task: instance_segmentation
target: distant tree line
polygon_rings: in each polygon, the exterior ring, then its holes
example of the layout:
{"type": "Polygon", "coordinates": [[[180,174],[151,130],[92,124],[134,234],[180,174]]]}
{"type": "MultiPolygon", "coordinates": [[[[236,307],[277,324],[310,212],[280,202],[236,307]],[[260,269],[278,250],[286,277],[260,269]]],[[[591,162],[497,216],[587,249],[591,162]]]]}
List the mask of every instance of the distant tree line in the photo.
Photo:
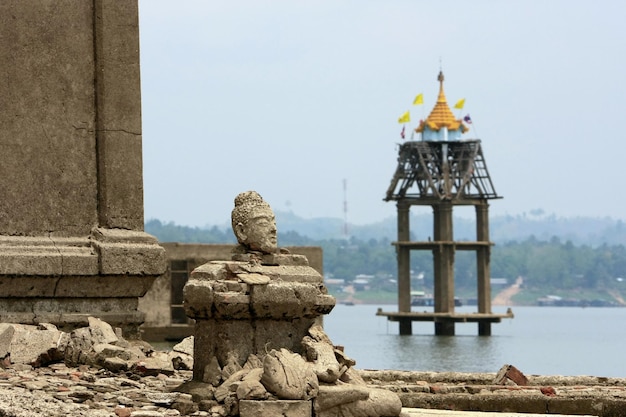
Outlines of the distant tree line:
{"type": "MultiPolygon", "coordinates": [[[[592,289],[606,291],[613,289],[626,290],[626,248],[622,245],[603,245],[598,247],[576,246],[569,241],[563,242],[555,237],[546,242],[531,237],[521,242],[512,241],[494,246],[491,255],[491,277],[506,278],[511,285],[519,275],[524,277],[525,286],[546,291],[555,290],[592,289]]],[[[323,247],[325,272],[337,278],[353,279],[359,273],[394,279],[397,275],[397,267],[395,249],[387,239],[362,241],[352,239],[350,241],[324,240],[316,243],[323,247]]],[[[476,257],[473,251],[457,251],[455,257],[455,279],[457,287],[469,289],[476,287],[476,257]]],[[[411,268],[414,276],[422,276],[424,281],[422,285],[432,289],[433,266],[432,253],[428,251],[411,251],[411,268]]]]}
{"type": "MultiPolygon", "coordinates": [[[[547,291],[554,289],[567,290],[580,288],[607,291],[613,289],[626,291],[626,249],[623,244],[593,246],[573,244],[570,240],[564,241],[557,237],[543,241],[531,236],[522,241],[496,242],[491,255],[491,277],[506,278],[511,284],[519,276],[523,276],[525,285],[547,291]]],[[[322,246],[324,254],[324,270],[327,275],[351,282],[359,273],[373,276],[381,283],[393,280],[397,277],[397,268],[395,248],[387,237],[363,239],[353,237],[346,239],[312,239],[293,231],[279,232],[279,245],[284,246],[298,245],[307,246],[322,246]]],[[[230,229],[215,227],[206,229],[181,226],[150,219],[146,224],[146,231],[164,242],[213,243],[236,243],[230,229]]],[[[455,258],[455,277],[457,288],[476,288],[476,261],[474,252],[457,251],[455,258]]],[[[422,286],[431,286],[433,274],[431,251],[411,251],[411,267],[415,275],[423,276],[422,286]]]]}
{"type": "Polygon", "coordinates": [[[230,229],[227,230],[214,226],[208,229],[196,227],[181,226],[171,222],[164,223],[158,220],[154,219],[145,223],[145,231],[155,236],[162,242],[199,243],[225,244],[230,243],[236,243],[236,239],[230,229]]]}

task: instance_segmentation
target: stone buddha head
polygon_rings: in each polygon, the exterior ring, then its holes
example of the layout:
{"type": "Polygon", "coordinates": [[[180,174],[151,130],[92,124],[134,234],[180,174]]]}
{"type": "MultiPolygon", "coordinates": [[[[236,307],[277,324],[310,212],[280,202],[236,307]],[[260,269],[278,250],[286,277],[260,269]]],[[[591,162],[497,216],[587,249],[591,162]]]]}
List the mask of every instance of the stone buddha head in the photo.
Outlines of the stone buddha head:
{"type": "Polygon", "coordinates": [[[255,191],[246,191],[238,195],[235,199],[235,206],[232,212],[231,217],[233,231],[241,247],[247,251],[256,251],[269,254],[277,252],[277,231],[275,217],[273,211],[267,202],[255,191]]]}

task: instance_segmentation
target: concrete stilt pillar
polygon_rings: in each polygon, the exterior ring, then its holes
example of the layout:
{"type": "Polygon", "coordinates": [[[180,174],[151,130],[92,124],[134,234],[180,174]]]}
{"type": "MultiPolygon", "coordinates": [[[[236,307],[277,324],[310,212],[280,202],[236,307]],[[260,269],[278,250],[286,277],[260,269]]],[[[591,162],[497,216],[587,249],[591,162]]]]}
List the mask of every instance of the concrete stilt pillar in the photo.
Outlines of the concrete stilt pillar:
{"type": "MultiPolygon", "coordinates": [[[[491,313],[491,299],[490,276],[490,245],[482,246],[477,249],[477,291],[478,313],[491,313]]],[[[490,238],[489,237],[488,204],[485,202],[475,206],[476,210],[476,215],[477,241],[488,243],[490,238]]],[[[478,331],[479,335],[487,336],[491,335],[491,322],[479,322],[478,327],[478,331]]]]}
{"type": "MultiPolygon", "coordinates": [[[[449,202],[443,202],[433,206],[434,220],[434,238],[435,242],[440,242],[438,248],[434,249],[434,267],[435,275],[434,280],[435,284],[434,293],[435,312],[454,313],[454,252],[453,237],[452,204],[449,202]]],[[[435,321],[435,335],[455,335],[455,327],[454,322],[439,322],[435,321]]]]}
{"type": "MultiPolygon", "coordinates": [[[[399,312],[411,312],[411,302],[410,261],[410,249],[405,247],[396,246],[397,255],[398,275],[398,306],[399,312]]],[[[406,242],[410,240],[410,222],[409,218],[410,210],[410,205],[405,203],[397,202],[398,217],[397,230],[399,242],[406,242]]],[[[412,321],[409,319],[399,319],[399,331],[400,335],[412,335],[412,321]]]]}

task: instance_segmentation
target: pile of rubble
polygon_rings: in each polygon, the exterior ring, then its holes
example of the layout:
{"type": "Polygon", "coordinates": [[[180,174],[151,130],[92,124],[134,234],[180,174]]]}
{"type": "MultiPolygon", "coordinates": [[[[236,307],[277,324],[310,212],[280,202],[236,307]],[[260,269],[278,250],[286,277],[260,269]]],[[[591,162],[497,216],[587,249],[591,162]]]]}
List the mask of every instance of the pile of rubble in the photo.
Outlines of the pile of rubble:
{"type": "MultiPolygon", "coordinates": [[[[57,416],[165,416],[188,415],[199,410],[190,395],[171,391],[191,378],[193,362],[193,341],[187,339],[168,352],[155,351],[149,344],[141,341],[127,341],[107,323],[95,318],[89,318],[89,326],[66,333],[49,324],[36,326],[0,323],[0,356],[2,360],[0,372],[0,416],[31,416],[36,415],[57,416]]],[[[207,412],[198,415],[212,415],[207,412]]]]}
{"type": "Polygon", "coordinates": [[[2,367],[0,371],[0,416],[101,416],[156,417],[190,415],[218,417],[242,415],[319,416],[399,416],[402,406],[398,397],[389,391],[368,387],[353,366],[355,362],[331,345],[321,327],[313,326],[304,342],[306,354],[302,355],[283,349],[270,351],[261,359],[251,354],[244,366],[239,366],[235,359],[222,369],[215,361],[206,366],[204,381],[193,380],[193,338],[188,338],[167,352],[156,351],[146,342],[125,340],[118,331],[99,319],[89,317],[89,326],[66,333],[49,324],[35,326],[0,323],[0,355],[2,367]]]}
{"type": "Polygon", "coordinates": [[[69,333],[58,330],[54,325],[49,324],[31,325],[0,323],[0,355],[5,365],[14,364],[26,364],[36,368],[52,363],[63,362],[70,367],[81,365],[97,366],[112,372],[124,372],[129,371],[139,374],[159,371],[171,374],[175,369],[190,370],[193,365],[193,342],[188,340],[178,345],[170,352],[156,352],[148,343],[140,341],[127,341],[122,337],[120,329],[113,329],[108,323],[96,318],[88,317],[89,326],[77,329],[69,333]]]}
{"type": "Polygon", "coordinates": [[[587,415],[603,417],[626,417],[626,378],[614,378],[595,376],[526,375],[512,365],[506,364],[496,373],[424,372],[384,370],[363,370],[359,373],[368,385],[395,392],[401,399],[403,406],[409,408],[490,412],[546,414],[587,415]]]}
{"type": "MultiPolygon", "coordinates": [[[[190,337],[167,352],[156,351],[146,342],[125,340],[107,324],[91,317],[88,326],[66,334],[49,325],[32,326],[0,323],[0,417],[56,416],[135,417],[158,417],[193,416],[224,417],[233,413],[235,405],[244,413],[259,402],[253,398],[265,399],[269,407],[257,415],[293,417],[307,415],[300,401],[271,401],[275,391],[286,390],[297,396],[313,394],[316,388],[312,378],[303,378],[300,392],[280,386],[268,389],[270,377],[263,379],[265,362],[253,364],[252,358],[242,368],[206,369],[206,381],[199,382],[192,379],[193,341],[190,337]],[[234,401],[238,396],[249,399],[234,401]]],[[[323,390],[350,389],[344,394],[364,399],[366,391],[373,393],[395,392],[406,408],[538,413],[585,414],[606,417],[626,417],[626,379],[588,376],[555,376],[525,375],[512,366],[506,365],[497,373],[418,372],[383,370],[355,370],[352,366],[340,367],[338,373],[362,381],[364,385],[342,384],[345,388],[334,388],[322,382],[317,385],[318,394],[323,390]]],[[[275,351],[267,356],[267,369],[278,369],[280,361],[301,360],[289,352],[275,351]]],[[[337,368],[318,366],[317,371],[337,368]]],[[[291,373],[288,378],[297,379],[298,374],[291,373]]],[[[361,411],[359,415],[368,415],[366,411],[361,411]]],[[[326,378],[335,378],[330,372],[326,378]]]]}

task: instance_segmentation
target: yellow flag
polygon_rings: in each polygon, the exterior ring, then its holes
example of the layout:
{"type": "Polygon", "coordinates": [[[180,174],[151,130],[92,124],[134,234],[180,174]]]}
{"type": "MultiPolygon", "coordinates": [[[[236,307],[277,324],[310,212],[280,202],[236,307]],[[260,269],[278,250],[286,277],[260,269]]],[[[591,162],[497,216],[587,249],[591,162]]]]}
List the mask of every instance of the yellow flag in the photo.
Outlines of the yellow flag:
{"type": "Polygon", "coordinates": [[[410,115],[409,111],[407,111],[401,115],[398,120],[398,123],[406,123],[410,122],[410,115]]]}
{"type": "Polygon", "coordinates": [[[423,94],[421,93],[417,95],[414,100],[413,105],[419,105],[423,104],[423,94]]]}
{"type": "Polygon", "coordinates": [[[454,106],[455,109],[462,109],[464,107],[465,99],[463,98],[464,99],[460,99],[454,106]]]}

